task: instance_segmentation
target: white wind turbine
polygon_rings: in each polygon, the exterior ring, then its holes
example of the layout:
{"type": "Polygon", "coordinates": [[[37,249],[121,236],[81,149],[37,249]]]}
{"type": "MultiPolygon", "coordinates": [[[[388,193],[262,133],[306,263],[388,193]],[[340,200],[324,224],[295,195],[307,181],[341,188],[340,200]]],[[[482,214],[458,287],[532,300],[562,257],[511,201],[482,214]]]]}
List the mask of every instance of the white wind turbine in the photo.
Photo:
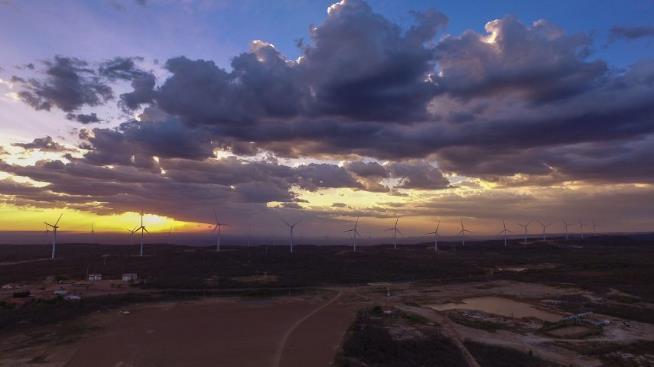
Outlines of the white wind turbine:
{"type": "Polygon", "coordinates": [[[51,255],[51,259],[54,260],[55,259],[56,251],[57,232],[59,228],[58,224],[63,215],[64,214],[60,214],[59,218],[57,220],[54,225],[44,222],[44,223],[46,227],[46,233],[50,227],[51,229],[52,227],[53,235],[52,250],[51,255]]]}
{"type": "Polygon", "coordinates": [[[549,223],[545,223],[539,220],[540,221],[538,221],[542,228],[543,241],[546,241],[546,236],[547,228],[551,226],[553,224],[549,223]]]}
{"type": "Polygon", "coordinates": [[[294,251],[294,246],[293,237],[295,226],[301,222],[302,222],[302,219],[299,220],[293,223],[290,223],[280,217],[280,220],[285,224],[286,224],[289,229],[289,236],[290,252],[293,253],[294,251]]]}
{"type": "Polygon", "coordinates": [[[569,229],[570,223],[569,223],[564,219],[561,220],[564,226],[565,230],[565,237],[566,241],[569,240],[569,229]]]}
{"type": "Polygon", "coordinates": [[[439,234],[440,220],[439,220],[436,225],[435,230],[432,232],[427,233],[424,235],[434,235],[434,249],[435,253],[438,253],[438,238],[439,234]]]}
{"type": "Polygon", "coordinates": [[[517,225],[523,228],[524,232],[524,243],[528,242],[527,241],[527,238],[529,233],[528,232],[528,228],[531,223],[532,222],[528,222],[525,224],[517,223],[517,225]]]}
{"type": "Polygon", "coordinates": [[[351,229],[346,230],[345,232],[352,232],[353,246],[353,252],[356,252],[357,250],[357,237],[361,235],[360,234],[358,231],[358,225],[359,217],[357,217],[357,218],[354,225],[351,229]]]}
{"type": "Polygon", "coordinates": [[[141,232],[140,237],[140,251],[139,256],[143,256],[144,242],[144,232],[150,233],[149,232],[145,226],[144,227],[143,220],[144,214],[143,209],[140,213],[140,226],[135,229],[134,232],[138,232],[139,231],[141,232]]]}
{"type": "Polygon", "coordinates": [[[585,223],[582,222],[584,221],[580,219],[579,221],[580,237],[583,241],[584,237],[584,229],[585,223]]]}
{"type": "Polygon", "coordinates": [[[512,233],[511,232],[506,226],[505,220],[502,220],[503,228],[503,230],[498,233],[503,234],[504,234],[504,246],[506,247],[508,244],[508,233],[512,233]]]}
{"type": "Polygon", "coordinates": [[[462,247],[466,246],[465,245],[465,233],[472,233],[472,231],[466,230],[463,223],[462,218],[460,222],[461,226],[461,230],[458,233],[459,236],[460,234],[462,241],[462,247]]]}
{"type": "Polygon", "coordinates": [[[393,239],[394,249],[397,249],[397,233],[402,234],[400,230],[398,229],[398,225],[399,217],[397,217],[396,221],[393,227],[386,229],[386,231],[393,231],[393,239]]]}
{"type": "Polygon", "coordinates": [[[220,251],[222,236],[222,226],[227,225],[225,224],[220,222],[218,218],[216,210],[214,208],[213,213],[214,211],[214,217],[216,222],[215,225],[211,231],[216,232],[216,251],[218,252],[220,251]]]}

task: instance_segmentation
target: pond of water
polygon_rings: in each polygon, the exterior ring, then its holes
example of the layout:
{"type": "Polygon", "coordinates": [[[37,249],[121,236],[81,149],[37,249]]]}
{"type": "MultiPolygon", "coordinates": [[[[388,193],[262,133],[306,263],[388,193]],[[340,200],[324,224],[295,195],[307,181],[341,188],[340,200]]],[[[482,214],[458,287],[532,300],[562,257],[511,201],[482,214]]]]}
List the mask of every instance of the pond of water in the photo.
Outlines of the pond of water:
{"type": "Polygon", "coordinates": [[[527,303],[515,301],[507,298],[492,296],[487,296],[483,297],[473,297],[464,299],[459,303],[449,303],[433,305],[428,306],[436,310],[441,311],[456,309],[465,310],[475,310],[498,315],[517,318],[532,317],[551,322],[560,320],[561,316],[554,313],[541,310],[527,303]]]}

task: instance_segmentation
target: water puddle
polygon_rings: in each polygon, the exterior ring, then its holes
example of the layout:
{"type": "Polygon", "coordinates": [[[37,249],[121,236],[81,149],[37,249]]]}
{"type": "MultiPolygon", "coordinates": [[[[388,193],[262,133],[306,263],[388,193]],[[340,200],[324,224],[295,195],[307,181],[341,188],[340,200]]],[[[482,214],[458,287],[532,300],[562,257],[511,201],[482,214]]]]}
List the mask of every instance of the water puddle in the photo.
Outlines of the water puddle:
{"type": "Polygon", "coordinates": [[[562,317],[556,314],[538,309],[527,303],[519,302],[506,298],[491,296],[486,297],[473,297],[464,299],[459,303],[450,303],[431,305],[429,307],[439,311],[443,311],[455,309],[460,310],[475,310],[503,316],[516,318],[531,317],[550,322],[557,321],[562,317]]]}

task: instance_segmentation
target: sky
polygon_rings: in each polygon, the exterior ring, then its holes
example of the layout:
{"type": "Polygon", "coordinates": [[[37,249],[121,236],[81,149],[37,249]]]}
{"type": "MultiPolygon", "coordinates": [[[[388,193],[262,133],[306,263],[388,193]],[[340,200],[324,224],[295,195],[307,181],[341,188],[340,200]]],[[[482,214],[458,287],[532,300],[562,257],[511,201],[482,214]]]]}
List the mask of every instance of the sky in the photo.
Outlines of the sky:
{"type": "Polygon", "coordinates": [[[532,222],[531,233],[543,231],[539,222],[552,224],[547,231],[562,233],[565,220],[573,231],[590,230],[593,222],[603,232],[651,231],[654,220],[654,170],[651,163],[654,141],[654,0],[626,1],[424,1],[185,0],[1,1],[0,11],[0,242],[17,242],[25,231],[40,231],[63,212],[61,226],[71,239],[93,227],[100,233],[123,234],[138,223],[140,210],[152,232],[207,235],[217,216],[231,238],[284,235],[283,221],[304,220],[295,232],[307,237],[342,239],[358,216],[363,237],[384,237],[398,216],[404,237],[415,237],[431,231],[440,220],[442,234],[456,235],[462,222],[476,235],[498,235],[504,219],[515,234],[521,232],[516,223],[532,222]]]}

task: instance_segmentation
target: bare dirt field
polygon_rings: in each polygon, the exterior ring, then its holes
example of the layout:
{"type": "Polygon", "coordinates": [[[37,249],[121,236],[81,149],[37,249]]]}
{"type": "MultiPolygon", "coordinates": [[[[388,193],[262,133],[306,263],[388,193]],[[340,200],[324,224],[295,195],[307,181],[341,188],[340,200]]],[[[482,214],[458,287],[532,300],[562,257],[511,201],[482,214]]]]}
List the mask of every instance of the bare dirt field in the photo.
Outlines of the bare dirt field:
{"type": "MultiPolygon", "coordinates": [[[[0,250],[0,367],[9,366],[272,366],[359,366],[386,353],[411,356],[417,353],[431,361],[448,359],[463,361],[469,366],[505,366],[516,358],[530,362],[523,366],[629,366],[654,360],[654,289],[652,285],[654,244],[634,239],[598,237],[582,244],[556,243],[505,246],[499,242],[479,242],[464,249],[446,245],[436,257],[427,246],[417,245],[395,250],[387,246],[364,248],[355,254],[338,247],[299,247],[294,255],[272,248],[235,248],[218,253],[208,248],[189,249],[178,246],[152,246],[142,259],[126,253],[121,246],[62,245],[62,259],[42,262],[42,246],[2,246],[0,250]],[[125,272],[138,272],[140,283],[122,284],[120,275],[125,272]],[[86,281],[88,272],[102,273],[105,280],[97,282],[86,281]],[[352,332],[357,320],[373,334],[352,332]],[[357,355],[358,351],[371,351],[369,343],[376,343],[377,354],[357,355]],[[356,316],[358,311],[376,309],[368,318],[356,316]],[[78,295],[77,300],[66,299],[61,292],[78,295]],[[433,348],[434,341],[440,341],[442,349],[433,348]],[[345,344],[351,353],[343,356],[345,344]]],[[[404,364],[371,364],[386,367],[419,367],[409,357],[404,364]]]]}
{"type": "Polygon", "coordinates": [[[81,339],[71,344],[59,345],[53,340],[44,350],[42,345],[36,346],[31,350],[15,353],[15,359],[2,359],[1,366],[34,365],[33,356],[40,355],[40,365],[75,367],[101,366],[257,366],[329,366],[356,311],[355,307],[333,291],[315,296],[293,297],[283,297],[272,299],[205,299],[197,301],[134,306],[118,310],[100,320],[88,320],[93,324],[100,325],[98,329],[88,333],[81,339]]]}

